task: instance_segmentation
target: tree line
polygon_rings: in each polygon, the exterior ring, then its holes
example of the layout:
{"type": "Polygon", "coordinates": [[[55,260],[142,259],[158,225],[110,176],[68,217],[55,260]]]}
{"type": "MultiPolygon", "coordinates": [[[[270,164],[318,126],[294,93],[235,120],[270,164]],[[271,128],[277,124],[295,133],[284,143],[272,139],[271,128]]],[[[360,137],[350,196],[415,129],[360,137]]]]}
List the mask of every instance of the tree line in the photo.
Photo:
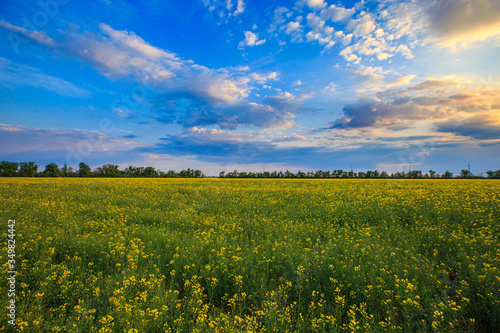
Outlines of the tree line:
{"type": "Polygon", "coordinates": [[[352,171],[346,171],[339,169],[340,170],[328,171],[321,170],[305,172],[299,171],[297,173],[293,173],[287,170],[286,172],[278,171],[266,172],[238,172],[237,170],[227,173],[224,171],[220,172],[219,177],[222,178],[383,178],[381,179],[388,178],[401,179],[405,178],[416,179],[449,179],[456,178],[479,179],[483,178],[500,179],[500,170],[486,172],[486,178],[482,173],[479,175],[473,175],[470,171],[465,169],[461,170],[461,173],[455,176],[451,172],[447,171],[442,174],[440,174],[435,171],[431,170],[427,173],[417,170],[406,172],[405,171],[393,173],[389,173],[385,171],[372,170],[356,172],[352,171]]]}
{"type": "Polygon", "coordinates": [[[140,167],[130,166],[122,170],[120,170],[118,165],[110,164],[105,164],[92,170],[90,166],[82,162],[79,164],[78,169],[74,169],[66,164],[61,167],[56,163],[51,163],[45,166],[44,171],[38,171],[39,166],[34,162],[23,162],[19,163],[15,162],[3,161],[0,164],[0,177],[14,177],[18,176],[23,177],[151,177],[174,178],[200,178],[205,176],[200,170],[192,169],[183,170],[179,172],[172,170],[165,172],[158,170],[151,166],[145,167],[140,167]]]}
{"type": "MultiPolygon", "coordinates": [[[[45,166],[44,171],[38,171],[39,166],[34,162],[18,162],[2,161],[0,164],[0,177],[37,177],[137,177],[184,178],[199,178],[206,177],[201,170],[187,168],[189,169],[178,172],[171,170],[165,172],[158,170],[151,166],[145,167],[130,166],[120,170],[118,165],[112,164],[105,164],[92,170],[90,166],[82,162],[79,164],[78,169],[74,169],[66,164],[61,167],[56,163],[51,163],[45,166]]],[[[470,179],[479,178],[500,179],[500,170],[494,171],[486,171],[486,177],[482,173],[478,175],[474,175],[470,171],[465,169],[461,170],[460,174],[455,175],[448,171],[440,174],[430,169],[426,174],[419,170],[415,170],[407,172],[403,171],[389,174],[387,171],[370,170],[363,172],[346,171],[339,169],[338,170],[326,171],[321,170],[304,172],[300,171],[296,173],[288,171],[239,172],[235,170],[231,172],[227,172],[223,171],[219,173],[219,178],[382,178],[405,179],[403,178],[418,179],[441,179],[464,178],[470,179]]]]}

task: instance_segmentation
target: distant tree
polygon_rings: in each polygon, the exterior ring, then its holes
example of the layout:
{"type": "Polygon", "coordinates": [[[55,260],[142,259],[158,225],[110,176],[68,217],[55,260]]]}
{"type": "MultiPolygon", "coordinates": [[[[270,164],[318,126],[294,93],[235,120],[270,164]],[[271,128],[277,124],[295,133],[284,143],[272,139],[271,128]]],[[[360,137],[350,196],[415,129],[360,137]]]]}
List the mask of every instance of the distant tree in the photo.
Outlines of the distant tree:
{"type": "Polygon", "coordinates": [[[44,175],[50,177],[56,177],[61,176],[61,171],[59,168],[58,164],[54,163],[49,163],[51,164],[46,165],[45,169],[43,172],[44,175]]]}
{"type": "Polygon", "coordinates": [[[297,178],[306,178],[307,174],[305,172],[299,171],[297,173],[297,178]]]}
{"type": "Polygon", "coordinates": [[[102,166],[102,175],[106,177],[116,177],[120,176],[121,173],[118,165],[110,164],[106,164],[102,166]]]}
{"type": "Polygon", "coordinates": [[[20,164],[19,175],[23,177],[34,177],[38,169],[38,165],[31,161],[29,162],[21,162],[20,164]]]}
{"type": "Polygon", "coordinates": [[[408,178],[423,178],[422,171],[418,170],[411,170],[413,171],[409,171],[407,175],[408,178]]]}
{"type": "Polygon", "coordinates": [[[471,174],[469,170],[463,169],[461,171],[460,177],[463,178],[470,178],[471,176],[471,174]]]}
{"type": "Polygon", "coordinates": [[[157,177],[158,175],[157,171],[153,167],[149,166],[144,169],[143,174],[144,177],[157,177]]]}
{"type": "Polygon", "coordinates": [[[93,172],[94,175],[99,177],[103,177],[104,175],[104,171],[102,167],[97,167],[93,172]]]}
{"type": "Polygon", "coordinates": [[[430,170],[429,171],[429,177],[432,178],[436,178],[436,171],[430,170]]]}
{"type": "Polygon", "coordinates": [[[79,163],[79,167],[78,174],[79,177],[90,177],[91,175],[91,170],[90,166],[84,163],[85,162],[80,162],[82,163],[79,163]]]}
{"type": "Polygon", "coordinates": [[[379,177],[382,178],[389,178],[389,176],[387,172],[385,171],[383,171],[381,172],[379,177]]]}
{"type": "Polygon", "coordinates": [[[0,175],[4,177],[11,177],[16,176],[16,175],[18,171],[19,163],[15,162],[3,161],[0,164],[0,175]]]}
{"type": "MultiPolygon", "coordinates": [[[[182,170],[179,174],[180,177],[191,178],[194,176],[194,170],[193,170],[189,168],[186,170],[182,170]]],[[[236,170],[235,171],[236,173],[236,170]]]]}
{"type": "Polygon", "coordinates": [[[225,171],[221,171],[219,174],[220,179],[221,178],[224,178],[225,176],[225,171]]]}
{"type": "Polygon", "coordinates": [[[454,176],[453,175],[451,172],[447,171],[441,176],[441,177],[445,179],[450,179],[454,176]]]}
{"type": "Polygon", "coordinates": [[[495,179],[500,179],[500,170],[494,171],[491,170],[486,172],[488,178],[495,179]]]}
{"type": "Polygon", "coordinates": [[[61,170],[62,176],[65,177],[71,177],[75,176],[75,173],[73,168],[68,166],[67,164],[64,164],[63,168],[61,170]]]}
{"type": "Polygon", "coordinates": [[[165,173],[165,177],[174,178],[179,176],[178,173],[173,170],[170,170],[165,173]]]}

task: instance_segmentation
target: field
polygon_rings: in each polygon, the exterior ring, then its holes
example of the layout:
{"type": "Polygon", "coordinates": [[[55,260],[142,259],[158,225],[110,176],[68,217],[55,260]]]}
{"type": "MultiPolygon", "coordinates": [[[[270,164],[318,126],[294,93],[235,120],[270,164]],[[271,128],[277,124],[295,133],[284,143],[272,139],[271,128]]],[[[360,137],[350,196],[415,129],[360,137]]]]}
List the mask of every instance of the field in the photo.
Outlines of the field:
{"type": "MultiPolygon", "coordinates": [[[[492,180],[331,180],[157,179],[70,179],[0,178],[0,211],[3,240],[0,258],[4,273],[0,299],[7,314],[8,220],[15,219],[16,305],[16,331],[35,332],[380,332],[388,331],[413,332],[496,332],[500,326],[500,182],[492,180]]],[[[3,313],[0,330],[14,331],[3,313]]]]}

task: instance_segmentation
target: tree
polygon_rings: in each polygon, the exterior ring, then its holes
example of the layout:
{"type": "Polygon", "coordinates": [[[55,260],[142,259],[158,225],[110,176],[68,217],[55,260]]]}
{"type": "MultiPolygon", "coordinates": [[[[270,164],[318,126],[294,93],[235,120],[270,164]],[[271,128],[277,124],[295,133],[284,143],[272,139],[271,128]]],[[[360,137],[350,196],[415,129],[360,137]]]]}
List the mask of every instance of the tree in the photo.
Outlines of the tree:
{"type": "Polygon", "coordinates": [[[20,165],[19,175],[23,177],[34,177],[38,169],[38,165],[31,161],[29,162],[21,162],[20,165]]]}
{"type": "Polygon", "coordinates": [[[429,174],[430,178],[436,178],[436,171],[430,170],[429,169],[429,174]]]}
{"type": "Polygon", "coordinates": [[[144,177],[157,177],[158,175],[157,171],[153,167],[149,166],[145,168],[143,173],[144,177]]]}
{"type": "Polygon", "coordinates": [[[2,161],[0,164],[0,175],[4,177],[11,177],[16,176],[18,169],[19,163],[6,161],[2,161]]]}
{"type": "Polygon", "coordinates": [[[489,170],[491,171],[487,171],[486,173],[488,177],[488,178],[495,179],[500,179],[500,170],[495,171],[489,170]]]}
{"type": "Polygon", "coordinates": [[[67,164],[64,164],[63,168],[61,170],[63,176],[66,177],[70,177],[74,176],[74,171],[72,167],[68,167],[67,164]]]}
{"type": "Polygon", "coordinates": [[[305,172],[299,171],[297,173],[297,177],[300,178],[306,178],[307,174],[305,172]]]}
{"type": "Polygon", "coordinates": [[[46,165],[44,172],[43,172],[45,176],[53,177],[57,177],[61,175],[61,171],[59,168],[58,164],[54,163],[49,163],[51,164],[46,165]]]}
{"type": "Polygon", "coordinates": [[[79,168],[78,173],[79,177],[90,177],[91,175],[91,170],[90,166],[86,164],[83,162],[82,161],[79,165],[79,168]]]}
{"type": "Polygon", "coordinates": [[[451,172],[447,171],[442,175],[442,178],[446,179],[450,179],[454,176],[453,175],[451,172]]]}
{"type": "Polygon", "coordinates": [[[471,175],[470,171],[466,170],[467,169],[462,169],[461,172],[460,177],[463,178],[470,178],[471,176],[471,175]]]}
{"type": "Polygon", "coordinates": [[[118,168],[119,167],[118,165],[110,164],[106,164],[102,166],[102,171],[104,176],[107,177],[116,177],[120,175],[120,172],[118,168]]]}

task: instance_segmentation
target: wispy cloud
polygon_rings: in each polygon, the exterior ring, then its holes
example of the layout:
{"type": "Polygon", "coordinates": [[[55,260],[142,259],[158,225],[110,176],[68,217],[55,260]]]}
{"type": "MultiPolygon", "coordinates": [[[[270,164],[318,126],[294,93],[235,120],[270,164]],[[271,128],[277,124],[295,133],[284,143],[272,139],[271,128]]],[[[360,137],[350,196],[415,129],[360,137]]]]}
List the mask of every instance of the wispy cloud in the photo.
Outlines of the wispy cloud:
{"type": "Polygon", "coordinates": [[[10,143],[7,145],[1,145],[0,150],[0,156],[6,156],[18,154],[41,153],[59,152],[58,157],[67,155],[69,151],[80,151],[83,159],[87,154],[99,152],[124,151],[128,151],[138,146],[132,139],[114,136],[100,132],[75,129],[60,130],[52,129],[45,129],[15,125],[0,124],[0,141],[10,143]]]}
{"type": "Polygon", "coordinates": [[[209,11],[214,13],[217,20],[218,24],[227,23],[229,18],[237,16],[241,14],[245,11],[246,7],[244,0],[203,0],[204,5],[208,8],[209,11]]]}
{"type": "Polygon", "coordinates": [[[0,57],[0,84],[9,87],[21,86],[24,85],[46,90],[59,94],[58,95],[79,98],[85,98],[91,96],[90,92],[84,89],[79,87],[72,83],[65,80],[42,73],[41,70],[27,66],[16,64],[9,60],[0,57]]]}
{"type": "MultiPolygon", "coordinates": [[[[87,62],[111,80],[124,79],[133,80],[167,96],[179,96],[188,100],[186,112],[194,112],[190,107],[203,105],[204,110],[196,110],[197,115],[207,113],[208,117],[185,117],[189,126],[210,124],[230,127],[247,124],[260,125],[265,127],[274,126],[279,123],[283,126],[290,123],[289,116],[268,106],[246,101],[252,90],[270,80],[276,80],[279,74],[275,72],[249,72],[247,67],[212,69],[196,64],[190,60],[186,60],[169,51],[154,47],[132,32],[114,30],[109,25],[99,24],[101,34],[71,31],[61,31],[62,37],[46,37],[57,42],[49,49],[87,62]],[[192,123],[192,119],[198,119],[201,123],[192,123]],[[255,116],[260,120],[249,120],[255,116]],[[234,115],[227,119],[226,115],[234,115]],[[257,116],[261,112],[261,117],[257,116]]],[[[256,45],[263,41],[254,41],[256,45]]]]}

